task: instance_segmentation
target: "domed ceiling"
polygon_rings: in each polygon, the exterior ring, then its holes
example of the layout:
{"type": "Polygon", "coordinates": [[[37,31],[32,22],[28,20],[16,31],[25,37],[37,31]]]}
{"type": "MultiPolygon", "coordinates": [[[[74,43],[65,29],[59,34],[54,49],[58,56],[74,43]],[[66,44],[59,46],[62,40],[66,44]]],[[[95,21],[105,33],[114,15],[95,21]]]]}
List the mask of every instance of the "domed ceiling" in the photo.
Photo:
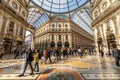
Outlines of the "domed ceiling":
{"type": "Polygon", "coordinates": [[[38,28],[45,23],[51,19],[48,18],[54,15],[65,15],[72,18],[71,19],[71,20],[81,27],[88,32],[88,33],[93,34],[93,32],[91,26],[92,21],[90,9],[91,4],[96,0],[25,0],[27,5],[28,5],[28,11],[29,11],[28,15],[27,22],[30,24],[36,29],[38,28]]]}

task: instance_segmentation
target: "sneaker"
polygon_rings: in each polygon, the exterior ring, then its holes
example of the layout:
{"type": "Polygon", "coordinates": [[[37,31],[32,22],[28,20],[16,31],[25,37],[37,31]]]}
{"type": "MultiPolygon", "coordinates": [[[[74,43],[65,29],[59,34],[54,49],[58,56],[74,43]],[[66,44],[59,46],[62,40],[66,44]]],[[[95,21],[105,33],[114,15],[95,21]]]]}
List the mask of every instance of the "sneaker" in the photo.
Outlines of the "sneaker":
{"type": "Polygon", "coordinates": [[[30,73],[30,75],[35,75],[32,73],[30,73]]]}
{"type": "Polygon", "coordinates": [[[24,74],[20,74],[20,75],[17,76],[20,77],[24,76],[24,74]]]}
{"type": "Polygon", "coordinates": [[[39,70],[35,71],[38,72],[39,72],[39,70]]]}

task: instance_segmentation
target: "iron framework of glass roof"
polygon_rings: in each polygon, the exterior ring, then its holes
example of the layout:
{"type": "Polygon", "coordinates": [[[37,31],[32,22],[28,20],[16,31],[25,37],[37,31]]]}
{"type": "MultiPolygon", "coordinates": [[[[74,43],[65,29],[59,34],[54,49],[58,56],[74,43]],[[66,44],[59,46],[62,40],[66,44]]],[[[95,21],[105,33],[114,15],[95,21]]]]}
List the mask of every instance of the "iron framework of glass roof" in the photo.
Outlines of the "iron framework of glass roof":
{"type": "Polygon", "coordinates": [[[42,25],[48,21],[49,21],[49,19],[47,15],[48,14],[45,14],[41,12],[39,12],[39,9],[35,8],[30,8],[29,11],[27,21],[29,24],[30,22],[31,26],[32,24],[35,29],[42,25]]]}
{"type": "Polygon", "coordinates": [[[72,11],[80,7],[85,4],[88,0],[34,0],[31,2],[33,2],[39,6],[40,7],[50,12],[57,13],[63,13],[72,11]]]}
{"type": "Polygon", "coordinates": [[[29,8],[28,12],[29,11],[28,15],[27,22],[30,24],[36,29],[48,21],[49,21],[49,16],[51,16],[57,14],[64,14],[70,16],[71,16],[71,20],[77,24],[89,33],[92,34],[93,34],[92,28],[91,27],[92,19],[90,15],[91,14],[90,11],[89,6],[90,8],[90,3],[95,1],[93,0],[26,0],[26,1],[29,6],[29,8]],[[46,8],[45,10],[45,6],[49,6],[49,8],[46,7],[47,9],[46,8]],[[51,9],[54,8],[56,9],[51,9]],[[66,9],[63,9],[64,8],[66,9]]]}

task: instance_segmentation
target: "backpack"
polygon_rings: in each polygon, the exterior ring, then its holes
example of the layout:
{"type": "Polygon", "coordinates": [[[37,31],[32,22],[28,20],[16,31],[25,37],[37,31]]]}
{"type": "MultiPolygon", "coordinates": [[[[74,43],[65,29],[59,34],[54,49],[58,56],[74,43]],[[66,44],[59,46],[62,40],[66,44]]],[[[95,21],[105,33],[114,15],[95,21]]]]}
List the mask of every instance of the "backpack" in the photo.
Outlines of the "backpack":
{"type": "Polygon", "coordinates": [[[48,57],[48,51],[46,50],[43,51],[43,56],[46,57],[48,57]]]}

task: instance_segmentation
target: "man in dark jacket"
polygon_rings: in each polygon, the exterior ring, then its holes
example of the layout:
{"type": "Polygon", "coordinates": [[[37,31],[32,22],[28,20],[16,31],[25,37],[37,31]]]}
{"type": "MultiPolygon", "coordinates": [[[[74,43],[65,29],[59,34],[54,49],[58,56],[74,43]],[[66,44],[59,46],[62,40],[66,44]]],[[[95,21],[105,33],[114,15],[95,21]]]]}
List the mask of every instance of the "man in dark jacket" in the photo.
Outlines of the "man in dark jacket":
{"type": "Polygon", "coordinates": [[[29,63],[30,69],[31,67],[31,71],[30,75],[33,75],[33,69],[32,65],[33,57],[33,53],[31,49],[29,47],[26,51],[26,61],[24,69],[22,74],[19,75],[19,77],[24,76],[24,74],[29,63]]]}
{"type": "Polygon", "coordinates": [[[115,58],[116,64],[116,66],[120,67],[119,62],[120,58],[120,54],[119,50],[118,50],[116,45],[113,45],[113,50],[114,48],[113,53],[115,58]]]}

